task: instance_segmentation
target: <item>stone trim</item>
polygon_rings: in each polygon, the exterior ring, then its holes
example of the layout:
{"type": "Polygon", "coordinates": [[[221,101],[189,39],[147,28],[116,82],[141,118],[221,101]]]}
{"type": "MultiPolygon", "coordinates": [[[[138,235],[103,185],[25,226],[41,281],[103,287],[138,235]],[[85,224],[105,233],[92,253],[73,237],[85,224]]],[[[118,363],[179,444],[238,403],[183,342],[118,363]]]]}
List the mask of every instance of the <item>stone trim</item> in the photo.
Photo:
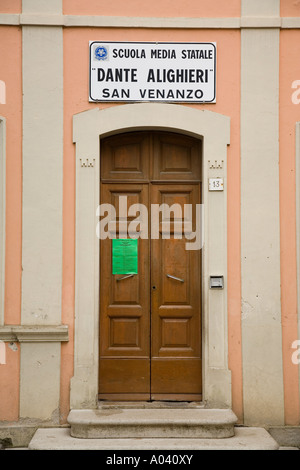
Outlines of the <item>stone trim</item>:
{"type": "Polygon", "coordinates": [[[5,282],[5,229],[6,227],[5,218],[6,210],[5,212],[6,202],[6,122],[5,118],[0,116],[0,228],[1,226],[0,233],[0,326],[4,324],[4,304],[5,282]]]}
{"type": "Polygon", "coordinates": [[[20,15],[18,14],[8,14],[0,13],[0,25],[6,26],[4,25],[13,26],[19,26],[20,24],[20,15]]]}
{"type": "Polygon", "coordinates": [[[71,391],[70,400],[72,409],[96,408],[98,395],[99,307],[99,241],[96,235],[96,210],[100,202],[100,184],[99,180],[100,168],[100,139],[105,136],[134,130],[157,129],[183,133],[203,140],[203,191],[202,195],[204,207],[204,237],[202,281],[203,316],[203,400],[208,407],[231,408],[231,373],[228,367],[227,289],[227,146],[230,141],[230,118],[210,111],[172,104],[143,103],[122,105],[101,110],[96,108],[74,115],[73,120],[73,140],[76,145],[76,201],[75,298],[74,375],[71,381],[71,391]],[[208,177],[224,177],[224,191],[217,193],[208,191],[208,177]],[[209,275],[224,274],[224,289],[218,291],[209,289],[209,275]],[[223,162],[221,166],[211,167],[211,162],[217,159],[223,162]],[[93,162],[93,165],[82,166],[82,161],[93,162]]]}
{"type": "Polygon", "coordinates": [[[0,424],[0,451],[2,445],[4,449],[8,448],[21,447],[27,448],[31,440],[37,429],[43,425],[43,422],[27,424],[12,422],[2,421],[0,424]]]}
{"type": "Polygon", "coordinates": [[[4,341],[23,342],[60,342],[69,341],[68,325],[48,326],[42,326],[38,325],[24,326],[6,325],[1,327],[0,328],[0,340],[4,341]]]}
{"type": "Polygon", "coordinates": [[[296,447],[300,448],[300,426],[272,426],[267,429],[271,436],[277,441],[280,446],[291,447],[296,447]]]}
{"type": "Polygon", "coordinates": [[[280,29],[300,28],[300,17],[282,17],[277,16],[271,17],[258,16],[253,17],[197,18],[185,18],[173,17],[169,18],[155,17],[126,17],[91,15],[84,15],[40,14],[22,13],[24,14],[10,14],[0,13],[0,25],[31,26],[52,26],[75,27],[94,27],[123,28],[159,28],[164,29],[168,28],[191,29],[230,29],[253,28],[282,28],[280,29]]]}
{"type": "Polygon", "coordinates": [[[300,17],[285,17],[281,19],[282,25],[281,23],[281,28],[286,29],[299,29],[300,27],[300,17]]]}
{"type": "Polygon", "coordinates": [[[21,321],[23,325],[42,324],[55,325],[61,323],[62,250],[62,212],[63,190],[63,32],[61,27],[39,27],[23,26],[22,31],[22,75],[23,97],[22,124],[23,133],[22,144],[22,288],[21,321]],[[47,224],[42,223],[47,213],[47,224]],[[51,140],[49,136],[49,129],[51,129],[51,140]]]}
{"type": "Polygon", "coordinates": [[[243,28],[281,28],[282,24],[281,19],[280,17],[242,17],[241,20],[240,27],[243,28]]]}
{"type": "MultiPolygon", "coordinates": [[[[279,171],[279,50],[280,34],[279,29],[254,28],[241,30],[241,114],[240,118],[241,152],[241,251],[242,343],[243,395],[244,425],[284,425],[284,396],[283,383],[280,266],[279,171]],[[266,192],[265,183],[268,179],[273,182],[266,192]],[[264,51],[268,49],[268,61],[264,51]],[[254,68],[257,73],[254,78],[254,68]]],[[[279,14],[279,1],[242,0],[242,11],[247,15],[249,20],[264,8],[271,21],[279,14]]]]}

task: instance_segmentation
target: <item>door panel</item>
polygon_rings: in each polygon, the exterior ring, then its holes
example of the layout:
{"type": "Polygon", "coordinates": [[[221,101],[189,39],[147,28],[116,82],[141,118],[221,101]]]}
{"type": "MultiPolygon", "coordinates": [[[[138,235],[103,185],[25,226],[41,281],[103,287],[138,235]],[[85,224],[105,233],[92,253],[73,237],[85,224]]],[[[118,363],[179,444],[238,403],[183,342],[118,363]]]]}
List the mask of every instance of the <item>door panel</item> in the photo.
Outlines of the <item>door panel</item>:
{"type": "Polygon", "coordinates": [[[115,207],[117,217],[108,224],[108,229],[113,231],[115,225],[117,238],[127,238],[127,227],[136,216],[128,217],[126,221],[119,215],[119,196],[127,196],[127,209],[133,204],[144,204],[148,209],[148,237],[138,239],[138,274],[130,277],[112,274],[112,241],[108,238],[100,241],[100,337],[99,398],[113,400],[201,400],[201,251],[188,251],[185,246],[187,241],[183,233],[195,231],[195,207],[200,201],[200,186],[201,174],[200,157],[201,143],[190,137],[170,133],[145,131],[110,137],[101,142],[101,203],[110,203],[115,207]],[[151,219],[151,204],[163,205],[158,225],[151,219]],[[184,207],[188,203],[192,209],[188,216],[184,207]],[[157,238],[150,240],[151,230],[157,238]]]}
{"type": "Polygon", "coordinates": [[[183,228],[184,204],[194,204],[199,201],[199,185],[180,185],[180,190],[174,185],[155,185],[151,186],[151,203],[161,204],[166,201],[171,206],[175,203],[179,204],[177,213],[162,213],[159,228],[160,239],[151,241],[151,277],[152,291],[151,314],[151,336],[152,340],[151,363],[151,398],[155,398],[156,394],[201,394],[201,335],[200,312],[200,256],[199,251],[189,251],[185,249],[186,240],[183,235],[183,228]],[[174,226],[168,238],[163,238],[166,234],[166,227],[169,223],[174,226]],[[180,239],[180,226],[182,238],[180,239]],[[199,380],[194,379],[199,376],[199,380]]]}
{"type": "Polygon", "coordinates": [[[201,364],[199,360],[195,359],[190,359],[185,361],[180,359],[172,358],[172,360],[165,359],[165,360],[152,359],[151,364],[151,399],[154,400],[197,401],[201,400],[201,364]],[[187,374],[186,368],[188,368],[188,372],[187,374]]]}
{"type": "Polygon", "coordinates": [[[101,154],[105,156],[102,158],[101,175],[102,180],[123,180],[136,182],[139,180],[149,181],[150,155],[150,134],[145,132],[139,132],[137,133],[130,133],[122,135],[117,135],[104,140],[101,146],[101,154]]]}
{"type": "Polygon", "coordinates": [[[121,358],[123,359],[101,359],[100,364],[100,381],[99,398],[101,399],[134,400],[149,400],[150,392],[150,361],[143,360],[129,359],[121,358]]]}
{"type": "Polygon", "coordinates": [[[184,180],[188,181],[201,179],[200,153],[201,149],[201,143],[200,141],[188,136],[164,132],[157,132],[153,134],[153,153],[152,176],[152,180],[176,181],[184,180]]]}
{"type": "MultiPolygon", "coordinates": [[[[149,395],[150,389],[150,346],[149,342],[150,328],[149,272],[148,266],[149,262],[149,239],[138,239],[138,274],[131,277],[127,277],[120,275],[112,275],[112,240],[108,238],[101,241],[100,256],[101,273],[100,278],[100,363],[99,394],[114,393],[145,393],[149,395]]],[[[108,184],[101,184],[101,200],[114,205],[118,215],[118,196],[127,196],[127,206],[134,203],[138,203],[148,205],[148,185],[108,184]]],[[[116,237],[124,238],[124,222],[118,216],[110,221],[116,224],[116,237]]],[[[128,218],[126,224],[130,223],[132,218],[128,218]]]]}

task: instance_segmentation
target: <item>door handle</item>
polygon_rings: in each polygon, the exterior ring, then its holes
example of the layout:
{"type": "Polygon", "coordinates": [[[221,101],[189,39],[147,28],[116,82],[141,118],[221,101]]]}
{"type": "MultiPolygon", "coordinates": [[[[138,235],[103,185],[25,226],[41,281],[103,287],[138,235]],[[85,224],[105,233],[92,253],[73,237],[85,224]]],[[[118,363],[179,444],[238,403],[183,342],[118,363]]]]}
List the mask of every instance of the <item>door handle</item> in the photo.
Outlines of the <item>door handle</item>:
{"type": "Polygon", "coordinates": [[[120,281],[134,276],[134,274],[131,274],[124,276],[120,278],[117,278],[116,281],[120,281]]]}
{"type": "Polygon", "coordinates": [[[184,282],[184,279],[179,278],[168,274],[166,274],[167,277],[181,282],[184,282]]]}

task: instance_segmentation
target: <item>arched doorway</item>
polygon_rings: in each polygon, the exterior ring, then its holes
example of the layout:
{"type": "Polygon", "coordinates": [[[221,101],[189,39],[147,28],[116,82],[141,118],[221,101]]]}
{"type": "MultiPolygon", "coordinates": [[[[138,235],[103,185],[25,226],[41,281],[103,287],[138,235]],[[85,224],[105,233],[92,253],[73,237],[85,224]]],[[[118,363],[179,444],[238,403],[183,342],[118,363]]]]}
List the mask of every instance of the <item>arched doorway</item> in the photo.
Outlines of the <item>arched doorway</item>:
{"type": "Polygon", "coordinates": [[[100,319],[99,364],[99,398],[111,400],[145,400],[200,401],[202,397],[201,328],[201,246],[196,244],[202,232],[201,222],[196,214],[201,208],[201,140],[177,133],[158,131],[139,131],[115,135],[102,140],[101,149],[100,177],[101,181],[100,199],[105,208],[110,204],[114,213],[104,219],[108,231],[100,230],[106,238],[100,241],[100,319]],[[143,211],[144,221],[134,223],[134,211],[140,219],[143,211]],[[130,263],[135,255],[135,266],[123,264],[130,263]]]}
{"type": "Polygon", "coordinates": [[[100,145],[101,140],[111,135],[134,131],[155,130],[179,133],[202,140],[202,203],[204,207],[204,244],[202,252],[202,399],[208,407],[231,408],[231,373],[228,367],[227,289],[227,147],[230,141],[230,121],[229,117],[216,113],[187,106],[156,103],[144,103],[109,107],[101,110],[96,108],[74,115],[73,120],[73,138],[76,145],[76,217],[75,240],[76,245],[75,260],[75,320],[74,343],[74,375],[71,380],[70,401],[72,409],[96,408],[98,404],[99,370],[99,299],[100,293],[99,240],[96,234],[96,226],[98,221],[97,208],[101,202],[100,197],[100,164],[101,160],[100,145]],[[217,193],[209,190],[209,178],[223,177],[224,185],[223,190],[217,193]],[[224,275],[224,289],[210,289],[210,279],[211,275],[224,275]]]}

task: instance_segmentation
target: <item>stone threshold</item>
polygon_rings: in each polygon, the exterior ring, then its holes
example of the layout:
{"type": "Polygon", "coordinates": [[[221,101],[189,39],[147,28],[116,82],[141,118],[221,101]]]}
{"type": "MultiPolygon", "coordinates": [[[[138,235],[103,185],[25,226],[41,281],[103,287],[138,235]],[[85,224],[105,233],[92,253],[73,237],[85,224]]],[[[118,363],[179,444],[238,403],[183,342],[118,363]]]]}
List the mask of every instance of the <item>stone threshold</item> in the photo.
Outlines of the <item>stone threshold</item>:
{"type": "Polygon", "coordinates": [[[79,439],[70,436],[69,429],[63,428],[38,429],[35,434],[29,445],[29,450],[132,450],[217,450],[278,450],[279,446],[266,430],[262,428],[235,427],[235,436],[229,438],[215,439],[198,439],[190,438],[186,439],[170,438],[140,438],[112,439],[108,438],[104,439],[79,439]]]}
{"type": "Polygon", "coordinates": [[[98,401],[98,409],[160,409],[195,409],[204,409],[206,405],[202,402],[190,402],[168,401],[155,401],[151,402],[141,401],[126,401],[122,402],[112,401],[98,401]]]}

